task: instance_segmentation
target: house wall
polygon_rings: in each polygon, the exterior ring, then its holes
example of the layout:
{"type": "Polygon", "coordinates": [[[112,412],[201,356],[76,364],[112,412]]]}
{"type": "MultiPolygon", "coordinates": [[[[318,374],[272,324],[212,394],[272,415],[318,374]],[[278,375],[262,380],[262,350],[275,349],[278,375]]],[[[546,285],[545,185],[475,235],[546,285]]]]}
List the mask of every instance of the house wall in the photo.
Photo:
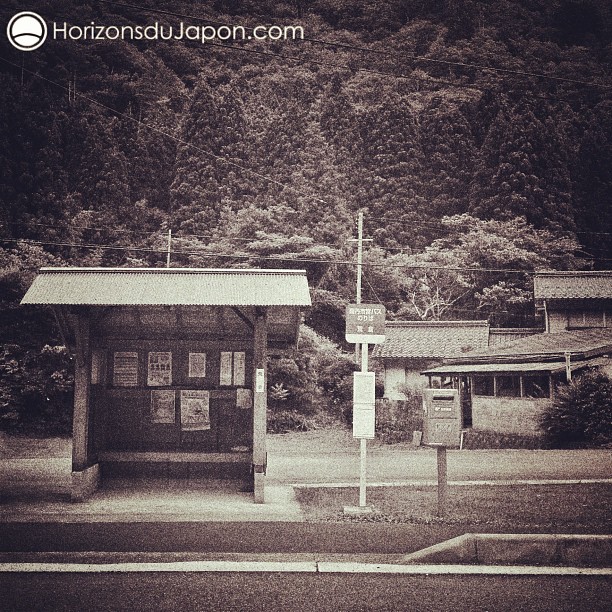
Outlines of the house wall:
{"type": "Polygon", "coordinates": [[[599,327],[610,327],[611,323],[611,314],[609,306],[603,306],[576,305],[564,307],[554,306],[549,306],[548,311],[548,324],[550,333],[557,333],[572,329],[599,327]]]}
{"type": "Polygon", "coordinates": [[[384,363],[384,372],[385,376],[384,381],[384,398],[392,400],[400,400],[405,399],[403,394],[397,389],[407,383],[406,367],[405,361],[389,361],[384,363]]]}
{"type": "Polygon", "coordinates": [[[405,396],[397,389],[405,385],[415,389],[422,389],[427,387],[428,380],[425,376],[421,375],[422,371],[437,364],[437,361],[419,359],[389,360],[384,361],[385,382],[384,380],[384,398],[392,400],[404,400],[405,396]]]}
{"type": "Polygon", "coordinates": [[[491,430],[503,433],[529,435],[537,435],[541,433],[538,423],[539,417],[551,402],[549,398],[536,399],[528,398],[510,398],[477,396],[472,395],[472,410],[473,428],[479,430],[491,430]]]}

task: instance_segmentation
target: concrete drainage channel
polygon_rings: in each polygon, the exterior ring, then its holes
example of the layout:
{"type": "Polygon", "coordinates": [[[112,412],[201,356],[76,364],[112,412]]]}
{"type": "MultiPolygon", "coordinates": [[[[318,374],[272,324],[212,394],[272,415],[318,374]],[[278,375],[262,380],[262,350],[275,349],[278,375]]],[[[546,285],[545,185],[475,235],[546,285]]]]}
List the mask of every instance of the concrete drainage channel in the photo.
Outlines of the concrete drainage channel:
{"type": "Polygon", "coordinates": [[[463,535],[405,556],[404,561],[408,563],[447,564],[561,566],[568,567],[612,567],[612,536],[604,535],[544,534],[479,534],[469,533],[463,535]]]}
{"type": "Polygon", "coordinates": [[[313,554],[306,560],[303,556],[287,554],[285,558],[271,560],[269,556],[245,553],[232,555],[227,559],[213,559],[158,561],[129,561],[113,562],[113,554],[107,554],[94,562],[90,559],[67,556],[69,560],[48,562],[34,560],[11,562],[5,558],[0,564],[0,572],[96,573],[119,572],[258,572],[361,573],[439,575],[447,574],[496,575],[601,575],[612,576],[612,535],[538,534],[477,534],[469,533],[399,558],[395,554],[391,563],[380,562],[376,563],[334,559],[333,555],[313,554]]]}

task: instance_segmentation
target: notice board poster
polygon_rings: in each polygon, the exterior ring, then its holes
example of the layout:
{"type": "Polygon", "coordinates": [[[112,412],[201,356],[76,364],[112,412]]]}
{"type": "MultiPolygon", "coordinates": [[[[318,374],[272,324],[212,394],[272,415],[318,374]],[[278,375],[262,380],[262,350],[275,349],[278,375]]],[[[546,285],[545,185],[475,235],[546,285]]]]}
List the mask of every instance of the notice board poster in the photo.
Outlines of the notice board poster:
{"type": "Polygon", "coordinates": [[[155,390],[151,392],[151,422],[154,423],[171,424],[175,423],[175,390],[155,390]]]}
{"type": "Polygon", "coordinates": [[[181,429],[184,431],[190,431],[207,430],[211,429],[210,418],[210,396],[209,391],[199,390],[181,390],[180,403],[181,401],[181,429]]]}
{"type": "Polygon", "coordinates": [[[114,352],[113,375],[113,385],[119,387],[135,387],[138,383],[138,352],[114,352]]]}
{"type": "Polygon", "coordinates": [[[231,386],[233,378],[232,373],[232,352],[221,352],[220,357],[220,385],[231,386]]]}
{"type": "Polygon", "coordinates": [[[233,386],[244,386],[245,382],[245,352],[234,352],[233,355],[234,362],[233,381],[233,386]]]}
{"type": "Polygon", "coordinates": [[[204,378],[206,375],[206,353],[194,352],[189,352],[188,376],[191,378],[204,378]]]}
{"type": "Polygon", "coordinates": [[[150,386],[168,386],[172,384],[172,352],[148,352],[148,365],[147,384],[150,386]]]}

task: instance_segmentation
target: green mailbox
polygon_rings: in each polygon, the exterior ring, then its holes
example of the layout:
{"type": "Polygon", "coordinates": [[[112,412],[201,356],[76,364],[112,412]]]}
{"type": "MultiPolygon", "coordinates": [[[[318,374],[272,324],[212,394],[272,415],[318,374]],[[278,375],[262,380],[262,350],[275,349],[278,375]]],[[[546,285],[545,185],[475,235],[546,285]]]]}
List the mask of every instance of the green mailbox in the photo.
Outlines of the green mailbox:
{"type": "Polygon", "coordinates": [[[449,447],[459,447],[461,432],[461,413],[458,389],[424,389],[424,396],[425,417],[424,430],[425,444],[437,444],[449,447]]]}

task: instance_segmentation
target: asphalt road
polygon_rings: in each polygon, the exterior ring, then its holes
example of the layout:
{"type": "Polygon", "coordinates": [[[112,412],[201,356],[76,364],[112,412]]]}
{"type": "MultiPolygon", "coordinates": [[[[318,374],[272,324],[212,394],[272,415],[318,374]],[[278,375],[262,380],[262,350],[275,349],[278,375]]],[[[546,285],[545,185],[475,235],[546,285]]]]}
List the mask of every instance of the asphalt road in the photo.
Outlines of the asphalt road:
{"type": "Polygon", "coordinates": [[[56,610],[94,612],[100,610],[160,611],[164,610],[249,611],[369,611],[514,611],[607,611],[612,600],[612,585],[607,577],[418,576],[327,574],[228,573],[218,574],[202,573],[123,574],[0,574],[0,599],[3,609],[14,611],[35,611],[56,610]]]}
{"type": "MultiPolygon", "coordinates": [[[[205,522],[87,523],[55,523],[0,523],[0,552],[47,551],[170,552],[176,551],[226,553],[308,553],[313,552],[334,553],[407,554],[469,531],[469,526],[396,524],[384,523],[353,523],[205,522]]],[[[484,531],[480,525],[478,531],[484,531]]]]}

